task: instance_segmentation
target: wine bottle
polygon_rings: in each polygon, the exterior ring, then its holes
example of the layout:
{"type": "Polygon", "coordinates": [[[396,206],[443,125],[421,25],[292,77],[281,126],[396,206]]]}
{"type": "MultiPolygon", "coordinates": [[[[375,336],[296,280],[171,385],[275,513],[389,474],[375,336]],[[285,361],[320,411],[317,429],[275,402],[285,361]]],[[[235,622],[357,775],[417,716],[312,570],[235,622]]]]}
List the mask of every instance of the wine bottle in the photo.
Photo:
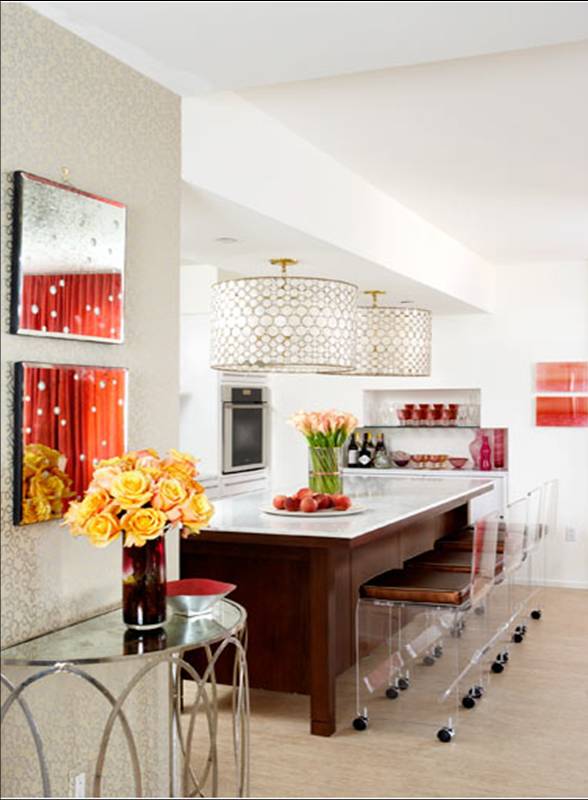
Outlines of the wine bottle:
{"type": "Polygon", "coordinates": [[[385,442],[383,433],[379,433],[377,436],[377,441],[375,451],[376,456],[379,453],[387,454],[387,450],[385,442]]]}
{"type": "Polygon", "coordinates": [[[371,467],[373,462],[372,455],[372,449],[370,446],[370,436],[369,432],[364,432],[362,444],[358,457],[358,467],[364,468],[371,467]]]}
{"type": "Polygon", "coordinates": [[[358,463],[359,449],[356,439],[355,432],[351,436],[347,454],[347,463],[348,467],[353,468],[358,467],[358,463]]]}

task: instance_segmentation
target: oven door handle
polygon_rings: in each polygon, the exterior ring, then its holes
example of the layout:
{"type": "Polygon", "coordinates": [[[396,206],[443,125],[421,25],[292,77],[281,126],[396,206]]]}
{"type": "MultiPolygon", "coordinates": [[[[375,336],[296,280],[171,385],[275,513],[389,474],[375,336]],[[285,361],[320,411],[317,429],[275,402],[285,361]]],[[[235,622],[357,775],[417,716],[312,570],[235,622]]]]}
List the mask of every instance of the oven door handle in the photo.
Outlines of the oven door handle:
{"type": "Polygon", "coordinates": [[[253,403],[247,404],[241,403],[223,402],[225,409],[254,409],[265,410],[267,405],[266,400],[258,403],[253,403]]]}

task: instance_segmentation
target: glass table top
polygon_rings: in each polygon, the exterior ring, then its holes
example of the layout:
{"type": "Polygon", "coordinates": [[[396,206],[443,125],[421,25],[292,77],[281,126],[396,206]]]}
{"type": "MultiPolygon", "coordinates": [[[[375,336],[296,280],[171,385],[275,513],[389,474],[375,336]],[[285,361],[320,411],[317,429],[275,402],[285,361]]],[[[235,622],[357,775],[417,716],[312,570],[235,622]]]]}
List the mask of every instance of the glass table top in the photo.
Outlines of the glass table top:
{"type": "Polygon", "coordinates": [[[217,603],[208,615],[190,618],[170,613],[163,627],[151,631],[139,632],[127,629],[123,622],[121,608],[89,619],[4,649],[0,653],[0,659],[3,665],[25,666],[30,665],[53,665],[61,662],[75,664],[102,663],[192,649],[216,643],[239,631],[246,622],[246,611],[241,605],[225,599],[217,603]]]}

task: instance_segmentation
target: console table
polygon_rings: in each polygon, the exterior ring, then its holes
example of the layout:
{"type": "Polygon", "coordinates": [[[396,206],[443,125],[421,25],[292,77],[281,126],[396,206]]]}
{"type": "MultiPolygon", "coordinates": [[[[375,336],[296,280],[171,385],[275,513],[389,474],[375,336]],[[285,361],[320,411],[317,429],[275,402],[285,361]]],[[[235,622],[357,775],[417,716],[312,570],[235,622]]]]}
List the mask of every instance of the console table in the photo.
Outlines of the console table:
{"type": "MultiPolygon", "coordinates": [[[[105,759],[115,722],[120,721],[132,767],[135,797],[143,797],[142,772],[136,741],[138,736],[155,735],[152,731],[132,731],[125,709],[125,702],[144,677],[163,663],[167,666],[168,700],[169,713],[165,723],[168,739],[168,791],[170,797],[204,796],[205,791],[216,797],[218,791],[217,722],[218,713],[215,667],[220,656],[228,651],[233,653],[233,738],[236,773],[235,796],[245,796],[248,791],[249,757],[249,700],[246,656],[244,644],[247,616],[242,605],[223,599],[208,615],[190,618],[172,615],[160,629],[144,633],[126,630],[120,610],[112,611],[5,649],[1,653],[3,694],[7,696],[0,710],[4,736],[9,734],[10,709],[20,707],[33,740],[40,772],[43,796],[52,797],[50,772],[44,750],[44,738],[27,697],[27,687],[43,683],[47,692],[51,692],[51,675],[64,674],[84,681],[103,696],[110,709],[101,737],[90,787],[91,796],[101,797],[105,759]],[[99,680],[87,670],[93,665],[110,664],[114,669],[123,664],[134,667],[132,676],[116,696],[103,681],[99,680]],[[196,682],[196,697],[189,716],[187,732],[181,729],[181,680],[183,672],[196,682]],[[191,762],[191,754],[197,717],[207,731],[208,755],[198,770],[191,762]],[[203,653],[203,668],[199,671],[186,660],[186,654],[197,650],[203,653]],[[11,678],[11,668],[32,668],[27,677],[18,681],[11,678]]],[[[55,714],[63,715],[63,708],[55,708],[55,714]]]]}

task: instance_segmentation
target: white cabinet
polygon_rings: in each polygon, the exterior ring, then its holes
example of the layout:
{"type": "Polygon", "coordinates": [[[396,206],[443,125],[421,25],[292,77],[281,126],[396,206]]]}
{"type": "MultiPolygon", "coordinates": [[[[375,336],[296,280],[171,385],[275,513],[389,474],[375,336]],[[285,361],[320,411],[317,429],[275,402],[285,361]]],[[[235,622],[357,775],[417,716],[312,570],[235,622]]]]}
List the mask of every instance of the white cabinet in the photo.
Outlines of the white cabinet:
{"type": "Polygon", "coordinates": [[[220,479],[222,487],[222,497],[233,496],[258,491],[265,491],[269,489],[269,477],[267,469],[253,472],[249,472],[237,473],[233,475],[223,475],[220,479]]]}

